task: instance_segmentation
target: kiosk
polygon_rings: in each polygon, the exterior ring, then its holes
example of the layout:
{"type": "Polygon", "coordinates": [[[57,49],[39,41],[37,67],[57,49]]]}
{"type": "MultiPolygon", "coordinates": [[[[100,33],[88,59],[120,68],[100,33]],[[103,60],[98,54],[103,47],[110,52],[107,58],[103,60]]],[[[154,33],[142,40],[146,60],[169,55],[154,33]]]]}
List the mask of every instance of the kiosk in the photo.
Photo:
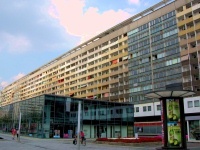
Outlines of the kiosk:
{"type": "Polygon", "coordinates": [[[168,90],[164,91],[154,91],[147,93],[145,97],[150,98],[159,99],[161,103],[161,110],[162,130],[162,147],[157,149],[159,150],[172,149],[178,149],[185,150],[187,149],[186,138],[186,134],[184,109],[184,105],[183,98],[196,94],[192,91],[178,90],[168,90]]]}

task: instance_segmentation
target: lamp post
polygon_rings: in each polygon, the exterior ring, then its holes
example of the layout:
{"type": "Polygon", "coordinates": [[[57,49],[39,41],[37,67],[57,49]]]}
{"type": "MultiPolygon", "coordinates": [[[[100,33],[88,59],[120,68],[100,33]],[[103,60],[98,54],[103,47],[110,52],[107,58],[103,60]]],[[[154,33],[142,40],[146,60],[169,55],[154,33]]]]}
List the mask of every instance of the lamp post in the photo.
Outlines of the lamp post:
{"type": "Polygon", "coordinates": [[[80,119],[81,109],[81,103],[79,100],[78,107],[78,122],[77,135],[77,150],[80,150],[80,121],[81,117],[80,119]]]}
{"type": "Polygon", "coordinates": [[[21,112],[20,110],[19,117],[19,122],[18,135],[18,140],[20,143],[20,135],[21,123],[21,112]]]}

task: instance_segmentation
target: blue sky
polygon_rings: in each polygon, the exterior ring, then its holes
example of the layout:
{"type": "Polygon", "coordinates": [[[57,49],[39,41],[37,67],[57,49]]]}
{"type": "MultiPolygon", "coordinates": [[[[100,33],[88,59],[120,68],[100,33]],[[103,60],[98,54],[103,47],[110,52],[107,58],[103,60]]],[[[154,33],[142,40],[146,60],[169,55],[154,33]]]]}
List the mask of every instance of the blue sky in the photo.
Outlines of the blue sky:
{"type": "Polygon", "coordinates": [[[44,64],[61,55],[79,44],[119,23],[161,1],[162,0],[87,0],[36,0],[32,1],[24,0],[0,0],[0,89],[38,68],[44,64]]]}

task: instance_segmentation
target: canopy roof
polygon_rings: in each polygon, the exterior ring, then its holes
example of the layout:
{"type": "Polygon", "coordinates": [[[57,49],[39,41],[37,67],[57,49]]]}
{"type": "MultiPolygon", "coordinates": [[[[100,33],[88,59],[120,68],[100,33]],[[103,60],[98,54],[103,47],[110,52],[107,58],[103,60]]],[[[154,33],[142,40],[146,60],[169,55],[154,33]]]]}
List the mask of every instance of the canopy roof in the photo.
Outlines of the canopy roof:
{"type": "Polygon", "coordinates": [[[169,97],[187,97],[195,94],[195,92],[186,90],[167,90],[163,91],[153,91],[146,94],[145,97],[150,98],[157,98],[157,99],[169,97]]]}

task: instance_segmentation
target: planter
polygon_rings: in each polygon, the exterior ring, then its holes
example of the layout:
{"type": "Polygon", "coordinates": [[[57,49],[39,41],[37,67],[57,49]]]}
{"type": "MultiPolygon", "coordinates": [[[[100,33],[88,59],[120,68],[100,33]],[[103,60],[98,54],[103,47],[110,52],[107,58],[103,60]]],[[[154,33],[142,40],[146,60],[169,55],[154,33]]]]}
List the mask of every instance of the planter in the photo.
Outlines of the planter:
{"type": "Polygon", "coordinates": [[[148,143],[161,142],[162,140],[162,138],[160,137],[142,137],[138,138],[137,139],[135,138],[100,138],[96,139],[96,142],[105,143],[105,142],[112,143],[116,143],[114,144],[119,143],[148,143]]]}
{"type": "Polygon", "coordinates": [[[163,143],[159,142],[150,142],[136,143],[129,143],[119,142],[115,142],[101,141],[95,141],[96,144],[102,144],[113,145],[128,146],[134,146],[149,145],[160,145],[163,143]]]}

